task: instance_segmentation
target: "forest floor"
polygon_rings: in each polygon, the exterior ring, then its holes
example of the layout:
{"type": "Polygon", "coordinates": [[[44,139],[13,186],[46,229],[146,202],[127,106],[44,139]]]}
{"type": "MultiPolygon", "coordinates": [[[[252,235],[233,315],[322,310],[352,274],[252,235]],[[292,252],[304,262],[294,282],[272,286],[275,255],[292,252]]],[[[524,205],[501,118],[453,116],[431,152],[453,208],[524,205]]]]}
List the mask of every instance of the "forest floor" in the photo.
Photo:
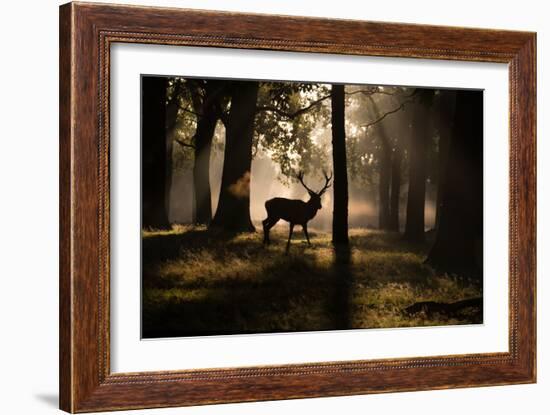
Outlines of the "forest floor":
{"type": "Polygon", "coordinates": [[[402,310],[415,303],[429,301],[448,303],[481,296],[481,286],[467,279],[437,273],[424,262],[430,242],[420,246],[405,243],[399,234],[363,229],[350,229],[350,249],[333,249],[330,233],[310,231],[312,245],[308,247],[302,232],[295,232],[289,252],[285,251],[288,226],[276,227],[272,230],[272,245],[262,246],[262,233],[230,235],[207,230],[203,227],[175,226],[169,231],[143,231],[142,332],[144,338],[243,333],[326,330],[356,328],[384,328],[482,323],[481,310],[467,310],[459,315],[420,312],[410,315],[402,310]]]}

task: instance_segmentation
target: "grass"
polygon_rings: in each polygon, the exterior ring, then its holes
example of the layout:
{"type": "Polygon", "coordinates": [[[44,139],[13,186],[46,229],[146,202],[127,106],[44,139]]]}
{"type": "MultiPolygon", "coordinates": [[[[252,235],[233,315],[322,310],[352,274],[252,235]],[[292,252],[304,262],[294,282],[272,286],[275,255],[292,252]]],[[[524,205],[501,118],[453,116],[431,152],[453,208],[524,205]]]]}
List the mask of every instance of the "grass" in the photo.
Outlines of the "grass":
{"type": "Polygon", "coordinates": [[[453,302],[482,295],[479,284],[454,276],[438,274],[423,262],[429,245],[407,245],[398,234],[362,229],[350,229],[350,249],[334,249],[328,233],[309,231],[313,246],[308,246],[301,232],[296,232],[289,252],[285,252],[287,227],[277,227],[272,230],[272,245],[263,247],[261,232],[233,235],[208,230],[203,227],[175,226],[169,231],[144,231],[142,235],[143,251],[142,311],[144,337],[167,337],[176,336],[366,328],[381,328],[481,323],[480,313],[457,316],[416,314],[411,316],[402,311],[408,306],[419,301],[453,302]]]}

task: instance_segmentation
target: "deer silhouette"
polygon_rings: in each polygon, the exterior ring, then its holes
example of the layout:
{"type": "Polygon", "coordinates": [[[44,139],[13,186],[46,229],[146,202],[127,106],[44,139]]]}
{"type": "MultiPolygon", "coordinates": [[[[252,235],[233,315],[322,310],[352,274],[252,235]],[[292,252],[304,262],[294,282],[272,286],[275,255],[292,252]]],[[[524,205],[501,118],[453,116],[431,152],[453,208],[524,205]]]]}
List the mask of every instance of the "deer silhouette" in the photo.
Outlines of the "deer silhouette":
{"type": "Polygon", "coordinates": [[[316,212],[322,208],[321,201],[321,197],[327,189],[331,186],[332,173],[330,177],[323,171],[326,183],[319,192],[315,192],[306,185],[303,180],[304,172],[299,172],[297,178],[309,194],[310,198],[307,202],[301,200],[282,198],[273,198],[265,202],[265,206],[268,217],[262,222],[263,226],[264,236],[263,244],[270,244],[269,231],[281,218],[290,223],[288,240],[286,249],[289,249],[294,227],[296,225],[301,225],[309,245],[311,245],[306,224],[318,213],[316,212]]]}

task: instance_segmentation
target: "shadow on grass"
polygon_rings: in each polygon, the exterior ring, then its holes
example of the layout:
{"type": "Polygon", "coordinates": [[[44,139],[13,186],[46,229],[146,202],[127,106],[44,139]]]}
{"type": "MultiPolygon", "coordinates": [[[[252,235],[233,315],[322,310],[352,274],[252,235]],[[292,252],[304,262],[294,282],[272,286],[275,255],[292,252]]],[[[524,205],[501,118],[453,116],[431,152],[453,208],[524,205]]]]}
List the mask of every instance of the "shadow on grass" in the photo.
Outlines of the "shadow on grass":
{"type": "Polygon", "coordinates": [[[433,235],[429,233],[426,234],[426,240],[421,243],[411,243],[404,239],[402,234],[398,232],[386,231],[371,231],[355,234],[351,231],[350,240],[351,247],[355,246],[365,248],[373,251],[396,252],[422,254],[426,254],[433,242],[433,235]]]}
{"type": "MultiPolygon", "coordinates": [[[[261,233],[237,234],[191,227],[169,232],[145,232],[142,239],[143,256],[142,293],[142,335],[146,338],[336,330],[371,327],[397,327],[409,324],[399,312],[400,308],[420,299],[454,300],[464,298],[471,293],[446,276],[441,283],[430,267],[422,263],[427,248],[423,246],[411,246],[403,241],[399,234],[360,230],[350,233],[350,247],[332,247],[329,234],[318,232],[312,239],[312,246],[308,246],[298,235],[292,242],[289,253],[285,251],[287,230],[282,229],[274,235],[273,245],[263,247],[261,233]]],[[[440,324],[425,320],[416,325],[440,324]]]]}
{"type": "Polygon", "coordinates": [[[151,233],[142,238],[142,260],[144,264],[151,264],[171,259],[178,257],[182,250],[195,249],[202,246],[210,246],[213,242],[226,243],[240,234],[202,228],[197,228],[178,233],[151,233]]]}
{"type": "Polygon", "coordinates": [[[334,283],[332,305],[329,309],[334,317],[334,329],[341,330],[351,328],[351,306],[350,301],[353,276],[351,269],[351,251],[349,246],[337,246],[334,250],[334,256],[333,271],[335,276],[334,283]]]}
{"type": "MultiPolygon", "coordinates": [[[[143,338],[233,334],[247,334],[265,332],[328,330],[334,328],[334,323],[326,316],[319,316],[315,309],[324,309],[330,301],[331,290],[326,289],[334,278],[328,270],[314,265],[312,254],[302,251],[288,255],[281,252],[265,252],[271,256],[269,265],[260,267],[258,280],[239,279],[239,270],[227,270],[227,275],[224,279],[215,281],[201,287],[201,283],[185,283],[177,287],[188,292],[192,289],[197,289],[202,293],[194,298],[186,296],[182,298],[172,297],[164,301],[150,301],[143,311],[143,338]]],[[[336,305],[330,309],[338,309],[340,305],[336,305]]]]}

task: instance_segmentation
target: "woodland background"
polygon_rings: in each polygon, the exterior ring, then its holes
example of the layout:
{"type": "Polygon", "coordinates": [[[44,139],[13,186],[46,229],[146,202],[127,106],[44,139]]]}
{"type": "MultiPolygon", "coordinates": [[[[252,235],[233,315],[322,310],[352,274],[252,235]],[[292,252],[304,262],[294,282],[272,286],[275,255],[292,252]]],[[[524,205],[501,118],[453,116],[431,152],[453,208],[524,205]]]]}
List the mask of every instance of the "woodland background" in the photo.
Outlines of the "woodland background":
{"type": "MultiPolygon", "coordinates": [[[[482,322],[481,300],[483,243],[483,91],[422,89],[403,87],[230,80],[146,76],[142,78],[142,187],[143,329],[145,337],[203,334],[333,329],[469,323],[482,322]],[[323,198],[325,207],[310,222],[315,235],[311,251],[300,246],[282,258],[276,250],[263,250],[253,232],[266,215],[264,203],[273,196],[300,199],[305,191],[297,177],[304,173],[309,184],[320,191],[326,170],[331,170],[331,187],[323,198]]],[[[283,234],[281,222],[274,230],[283,234]]]]}

